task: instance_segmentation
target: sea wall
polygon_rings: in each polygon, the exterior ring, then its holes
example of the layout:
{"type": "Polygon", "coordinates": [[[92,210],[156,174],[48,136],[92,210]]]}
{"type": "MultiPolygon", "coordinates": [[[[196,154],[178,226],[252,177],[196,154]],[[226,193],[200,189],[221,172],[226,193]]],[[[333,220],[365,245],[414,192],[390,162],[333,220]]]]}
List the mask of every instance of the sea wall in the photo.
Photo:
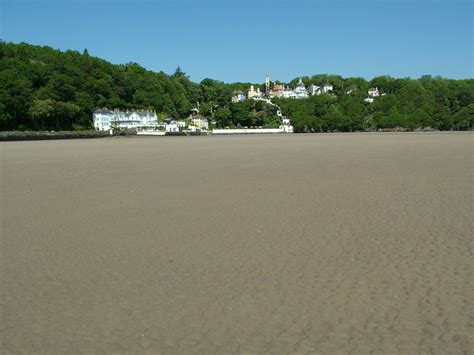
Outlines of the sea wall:
{"type": "Polygon", "coordinates": [[[266,129],[214,129],[212,130],[212,134],[220,135],[231,134],[267,134],[284,133],[284,130],[281,128],[270,128],[266,129]]]}
{"type": "Polygon", "coordinates": [[[8,141],[31,140],[39,140],[62,139],[68,139],[91,138],[96,138],[109,137],[110,135],[109,131],[60,131],[56,132],[40,131],[5,131],[0,133],[0,141],[8,141]]]}

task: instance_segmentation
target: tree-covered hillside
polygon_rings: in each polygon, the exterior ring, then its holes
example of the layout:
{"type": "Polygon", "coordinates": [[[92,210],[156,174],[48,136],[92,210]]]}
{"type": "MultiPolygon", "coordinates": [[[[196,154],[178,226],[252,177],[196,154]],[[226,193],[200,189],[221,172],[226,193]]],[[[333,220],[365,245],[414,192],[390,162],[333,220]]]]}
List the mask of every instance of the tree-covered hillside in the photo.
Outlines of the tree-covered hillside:
{"type": "Polygon", "coordinates": [[[103,107],[125,109],[150,109],[178,118],[187,117],[192,107],[199,101],[214,105],[229,103],[231,95],[230,88],[222,83],[208,79],[204,80],[201,85],[194,83],[178,68],[173,75],[151,72],[134,63],[122,65],[114,65],[101,59],[90,56],[86,50],[82,54],[76,51],[61,52],[48,47],[43,47],[24,44],[2,43],[0,45],[0,130],[23,129],[91,129],[92,113],[95,109],[103,107]]]}
{"type": "MultiPolygon", "coordinates": [[[[79,130],[92,128],[92,111],[103,107],[125,109],[153,109],[163,117],[186,118],[199,101],[200,114],[213,120],[218,127],[261,126],[271,127],[280,125],[274,108],[264,103],[251,100],[235,103],[230,103],[233,90],[245,90],[251,83],[226,84],[212,79],[204,79],[200,84],[192,82],[179,67],[173,75],[148,71],[136,63],[116,65],[92,56],[85,50],[82,54],[76,51],[61,52],[48,47],[0,42],[0,130],[79,130]]],[[[454,80],[425,76],[417,80],[409,79],[396,79],[384,76],[368,81],[362,78],[344,78],[334,75],[317,75],[303,78],[305,85],[331,83],[335,89],[331,95],[320,95],[301,100],[289,99],[273,99],[291,120],[297,132],[326,131],[347,131],[402,127],[412,129],[428,127],[445,130],[464,130],[473,128],[474,108],[474,79],[454,80]],[[365,103],[369,87],[377,87],[387,95],[376,98],[373,103],[365,103]]],[[[294,87],[299,79],[295,78],[289,85],[294,87]]]]}
{"type": "MultiPolygon", "coordinates": [[[[296,131],[345,131],[404,128],[408,129],[427,128],[443,130],[465,130],[473,128],[474,118],[474,79],[458,80],[451,80],[438,77],[424,76],[417,80],[407,78],[397,79],[386,76],[377,77],[368,82],[362,78],[344,78],[333,75],[317,75],[310,78],[302,78],[306,85],[314,84],[319,85],[329,81],[334,87],[333,95],[326,95],[314,96],[304,100],[281,99],[276,101],[291,119],[296,131]],[[376,98],[372,104],[364,101],[370,87],[377,87],[384,95],[376,98]]],[[[296,78],[291,84],[296,85],[296,78]]]]}

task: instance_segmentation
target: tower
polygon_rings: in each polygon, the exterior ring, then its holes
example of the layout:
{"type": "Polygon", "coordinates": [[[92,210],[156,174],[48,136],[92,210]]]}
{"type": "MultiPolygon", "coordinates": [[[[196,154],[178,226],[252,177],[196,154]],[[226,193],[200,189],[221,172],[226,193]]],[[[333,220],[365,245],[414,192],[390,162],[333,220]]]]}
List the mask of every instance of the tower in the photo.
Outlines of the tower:
{"type": "Polygon", "coordinates": [[[267,95],[270,91],[270,78],[268,74],[266,74],[265,81],[265,92],[267,95]]]}

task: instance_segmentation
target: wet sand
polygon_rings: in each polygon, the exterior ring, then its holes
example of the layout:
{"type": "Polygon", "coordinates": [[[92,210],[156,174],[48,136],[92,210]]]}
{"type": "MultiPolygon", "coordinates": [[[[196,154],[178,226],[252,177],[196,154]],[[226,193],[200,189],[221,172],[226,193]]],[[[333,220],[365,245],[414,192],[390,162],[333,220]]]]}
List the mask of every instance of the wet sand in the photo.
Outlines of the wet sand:
{"type": "Polygon", "coordinates": [[[457,354],[472,353],[474,346],[473,160],[474,134],[465,133],[401,134],[346,134],[273,136],[109,138],[93,140],[18,142],[0,143],[1,165],[1,259],[0,337],[2,353],[202,353],[350,353],[457,354]]]}

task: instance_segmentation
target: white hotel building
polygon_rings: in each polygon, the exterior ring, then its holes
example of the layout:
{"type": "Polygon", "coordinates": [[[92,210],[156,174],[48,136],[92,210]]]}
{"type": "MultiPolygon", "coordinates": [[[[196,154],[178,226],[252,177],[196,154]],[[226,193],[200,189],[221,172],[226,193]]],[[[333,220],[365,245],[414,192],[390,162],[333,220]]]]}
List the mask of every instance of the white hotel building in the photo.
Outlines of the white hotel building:
{"type": "Polygon", "coordinates": [[[96,130],[101,131],[107,131],[115,128],[122,129],[129,129],[133,128],[139,130],[143,130],[157,127],[157,116],[155,112],[141,110],[119,111],[120,110],[98,109],[93,114],[93,123],[96,130]]]}

